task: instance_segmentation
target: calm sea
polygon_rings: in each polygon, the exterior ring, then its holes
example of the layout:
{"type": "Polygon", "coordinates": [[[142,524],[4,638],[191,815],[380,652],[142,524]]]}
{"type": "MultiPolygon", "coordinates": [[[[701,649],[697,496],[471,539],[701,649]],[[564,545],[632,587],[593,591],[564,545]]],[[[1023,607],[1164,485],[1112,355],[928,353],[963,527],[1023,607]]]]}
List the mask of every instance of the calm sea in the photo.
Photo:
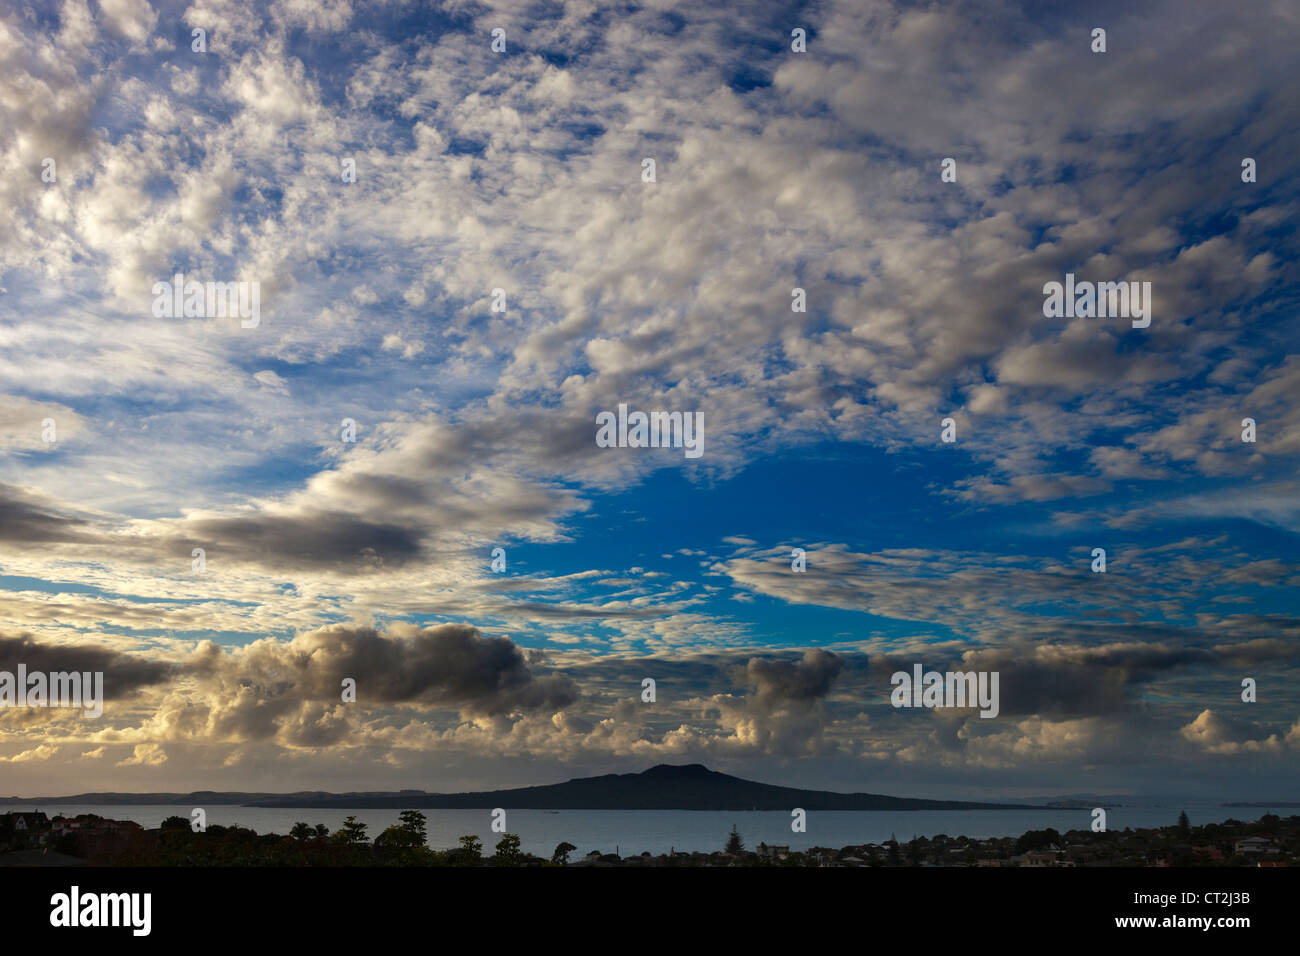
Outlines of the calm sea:
{"type": "MultiPolygon", "coordinates": [[[[507,830],[520,836],[524,850],[548,858],[561,841],[577,846],[573,859],[594,850],[630,855],[648,852],[721,850],[734,823],[748,849],[762,842],[799,848],[883,842],[895,834],[899,841],[941,834],[982,838],[1008,836],[1051,827],[1060,831],[1091,828],[1091,812],[1086,809],[1067,810],[941,811],[821,811],[808,813],[806,834],[792,833],[787,812],[507,810],[507,830]]],[[[349,813],[367,825],[371,839],[398,820],[398,810],[272,809],[217,805],[204,807],[209,825],[239,825],[263,833],[288,833],[294,822],[323,823],[335,831],[349,813]]],[[[1188,804],[1184,807],[1108,807],[1108,829],[1172,826],[1185,807],[1194,826],[1231,819],[1255,820],[1268,810],[1188,804]]],[[[489,853],[501,836],[492,832],[489,810],[422,810],[428,819],[429,844],[437,849],[455,846],[462,835],[477,834],[489,853]]],[[[35,803],[8,807],[4,810],[40,810],[50,815],[94,813],[110,818],[134,820],[146,827],[155,827],[168,816],[190,817],[192,806],[98,806],[35,803]]],[[[1283,817],[1295,812],[1281,809],[1283,817]]]]}

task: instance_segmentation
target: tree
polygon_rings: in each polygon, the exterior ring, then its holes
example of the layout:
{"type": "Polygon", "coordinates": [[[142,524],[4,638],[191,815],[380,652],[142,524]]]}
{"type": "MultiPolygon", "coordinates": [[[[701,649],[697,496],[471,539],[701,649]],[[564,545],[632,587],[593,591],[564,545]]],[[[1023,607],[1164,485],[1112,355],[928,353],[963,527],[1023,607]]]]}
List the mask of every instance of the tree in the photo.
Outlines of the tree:
{"type": "Polygon", "coordinates": [[[180,816],[170,816],[162,821],[160,825],[160,829],[165,830],[191,830],[191,822],[188,818],[180,816]]]}
{"type": "Polygon", "coordinates": [[[907,858],[910,864],[914,866],[918,866],[923,862],[924,856],[924,838],[918,838],[914,837],[907,845],[907,858]]]}
{"type": "Polygon", "coordinates": [[[1014,850],[1017,854],[1044,849],[1052,844],[1059,844],[1061,838],[1059,832],[1052,828],[1039,831],[1028,831],[1017,838],[1014,850]]]}
{"type": "Polygon", "coordinates": [[[1190,834],[1190,820],[1185,810],[1180,812],[1178,820],[1178,828],[1181,834],[1186,835],[1190,834]]]}
{"type": "Polygon", "coordinates": [[[552,857],[552,863],[559,865],[564,865],[568,863],[568,858],[569,854],[577,849],[575,846],[567,842],[561,842],[556,848],[552,857]]]}
{"type": "Polygon", "coordinates": [[[460,847],[456,857],[456,866],[477,866],[482,860],[482,845],[480,839],[474,835],[464,835],[459,839],[460,847]]]}
{"type": "Polygon", "coordinates": [[[521,850],[521,840],[517,835],[506,833],[498,843],[493,861],[494,866],[509,867],[517,867],[523,864],[523,854],[521,850]]]}
{"type": "Polygon", "coordinates": [[[413,848],[417,845],[411,831],[400,825],[395,824],[388,827],[379,834],[374,841],[376,848],[391,850],[404,850],[413,848]]]}
{"type": "Polygon", "coordinates": [[[739,854],[744,852],[744,846],[735,824],[733,824],[725,848],[724,852],[734,854],[739,854]]]}
{"type": "Polygon", "coordinates": [[[314,829],[314,836],[318,839],[323,839],[330,836],[330,832],[328,826],[324,824],[317,824],[314,829]]]}
{"type": "Polygon", "coordinates": [[[345,818],[342,828],[333,835],[334,842],[352,845],[364,845],[367,841],[366,824],[359,822],[354,816],[350,815],[345,818]]]}
{"type": "Polygon", "coordinates": [[[414,810],[407,810],[398,815],[402,827],[410,833],[415,845],[422,846],[427,844],[426,816],[418,811],[414,810]]]}
{"type": "Polygon", "coordinates": [[[316,835],[315,829],[309,824],[305,822],[296,822],[290,831],[290,836],[299,841],[305,841],[316,835]]]}

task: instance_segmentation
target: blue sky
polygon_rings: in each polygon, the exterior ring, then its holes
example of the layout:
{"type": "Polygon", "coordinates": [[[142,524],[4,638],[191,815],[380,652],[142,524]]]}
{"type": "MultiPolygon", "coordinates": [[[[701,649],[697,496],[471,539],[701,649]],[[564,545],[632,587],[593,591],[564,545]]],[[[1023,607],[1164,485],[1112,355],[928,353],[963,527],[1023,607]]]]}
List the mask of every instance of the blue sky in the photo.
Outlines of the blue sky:
{"type": "Polygon", "coordinates": [[[822,3],[661,4],[70,0],[12,6],[0,20],[0,190],[0,665],[103,666],[108,703],[99,721],[62,711],[0,710],[0,756],[18,794],[103,789],[481,789],[688,761],[789,785],[951,797],[1163,792],[1266,801],[1295,790],[1300,694],[1295,693],[1300,359],[1296,352],[1296,15],[1263,3],[1127,5],[822,3]],[[999,671],[1002,713],[891,708],[889,674],[913,665],[999,671]],[[703,414],[705,451],[597,446],[596,414],[619,407],[703,414]],[[1151,282],[1152,318],[1045,318],[1043,286],[1070,273],[1087,282],[1151,282]],[[198,281],[257,283],[261,317],[155,317],[152,289],[178,272],[198,281]],[[358,702],[339,699],[344,677],[358,680],[358,702]],[[1258,701],[1241,701],[1242,678],[1258,681],[1258,701]]]}

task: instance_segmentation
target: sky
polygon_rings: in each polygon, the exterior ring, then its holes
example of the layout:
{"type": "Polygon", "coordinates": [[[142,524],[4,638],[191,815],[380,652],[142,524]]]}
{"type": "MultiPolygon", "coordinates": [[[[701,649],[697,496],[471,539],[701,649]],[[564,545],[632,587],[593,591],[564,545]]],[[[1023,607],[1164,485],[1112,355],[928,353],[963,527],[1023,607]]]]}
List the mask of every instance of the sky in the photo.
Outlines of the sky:
{"type": "Polygon", "coordinates": [[[481,2],[18,0],[0,11],[0,666],[104,673],[104,715],[68,708],[0,707],[0,792],[35,796],[89,791],[491,789],[688,762],[779,785],[958,799],[1171,793],[1209,799],[1293,799],[1300,780],[1300,486],[1300,344],[1296,319],[1300,10],[1286,4],[1192,0],[1130,4],[815,2],[481,2]],[[923,669],[998,673],[1000,710],[893,707],[891,673],[923,669]],[[619,408],[700,416],[703,448],[601,447],[596,418],[619,408]],[[1150,318],[1048,316],[1044,285],[1077,281],[1150,283],[1150,318]],[[158,314],[157,287],[176,276],[258,289],[258,316],[158,314]]]}

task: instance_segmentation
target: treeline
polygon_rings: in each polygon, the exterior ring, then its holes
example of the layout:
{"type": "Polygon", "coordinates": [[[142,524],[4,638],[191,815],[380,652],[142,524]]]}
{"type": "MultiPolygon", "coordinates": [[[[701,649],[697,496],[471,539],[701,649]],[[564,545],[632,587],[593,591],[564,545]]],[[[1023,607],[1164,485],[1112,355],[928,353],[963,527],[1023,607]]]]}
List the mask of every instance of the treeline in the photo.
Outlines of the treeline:
{"type": "Polygon", "coordinates": [[[1020,865],[1026,854],[1038,856],[1023,865],[1135,866],[1154,865],[1195,866],[1296,865],[1300,860],[1300,816],[1283,819],[1269,814],[1250,824],[1234,820],[1193,827],[1182,813],[1176,826],[1107,832],[1039,830],[1008,838],[918,837],[901,844],[895,837],[881,843],[793,850],[761,844],[749,851],[735,826],[719,851],[627,856],[595,852],[572,862],[573,844],[561,842],[549,859],[524,853],[518,835],[504,833],[490,853],[476,835],[461,836],[458,847],[438,851],[427,846],[427,818],[419,811],[409,810],[371,840],[366,825],[350,815],[333,833],[323,824],[296,823],[288,834],[259,834],[247,827],[211,825],[201,832],[192,831],[189,818],[171,817],[133,846],[98,862],[130,866],[365,866],[501,867],[582,865],[715,866],[951,866],[1020,865]],[[1257,837],[1253,852],[1243,853],[1238,841],[1257,837]]]}
{"type": "Polygon", "coordinates": [[[287,835],[270,833],[260,834],[248,827],[212,825],[194,832],[189,819],[177,816],[164,819],[152,845],[123,852],[113,859],[114,865],[137,866],[514,866],[563,864],[574,847],[562,842],[550,861],[523,853],[519,836],[504,833],[492,853],[486,854],[480,838],[472,835],[461,836],[458,846],[449,850],[434,850],[427,845],[427,819],[421,812],[410,810],[401,812],[399,821],[370,840],[366,825],[350,815],[333,833],[323,824],[296,823],[287,835]]]}

